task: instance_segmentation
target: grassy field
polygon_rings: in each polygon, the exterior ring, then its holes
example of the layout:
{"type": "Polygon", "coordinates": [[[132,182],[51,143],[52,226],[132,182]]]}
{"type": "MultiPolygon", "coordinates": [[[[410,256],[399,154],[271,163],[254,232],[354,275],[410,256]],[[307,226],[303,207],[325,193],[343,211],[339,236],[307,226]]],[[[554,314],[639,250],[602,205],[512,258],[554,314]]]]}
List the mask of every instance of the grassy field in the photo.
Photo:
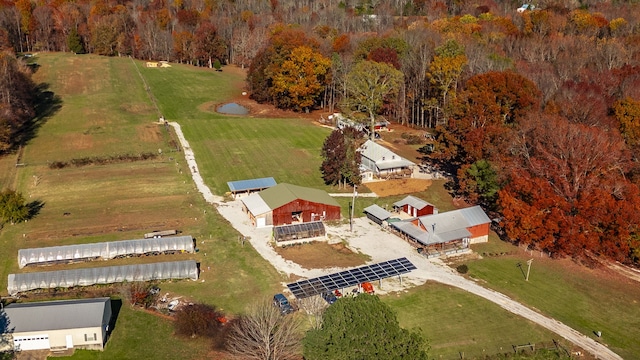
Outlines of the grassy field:
{"type": "Polygon", "coordinates": [[[510,245],[497,243],[500,245],[480,245],[475,248],[477,252],[493,255],[480,260],[468,262],[469,276],[483,281],[488,287],[493,288],[541,312],[557,319],[586,335],[596,339],[594,332],[601,331],[603,335],[599,340],[626,359],[640,358],[640,288],[637,283],[605,269],[589,269],[567,260],[554,260],[543,257],[538,253],[529,253],[510,245]],[[523,268],[526,273],[526,262],[533,258],[529,280],[524,282],[524,276],[517,263],[524,264],[523,268]]]}
{"type": "Polygon", "coordinates": [[[485,355],[512,352],[512,346],[533,343],[551,342],[558,336],[522,318],[505,311],[497,305],[480,299],[475,295],[440,284],[430,282],[422,286],[411,289],[405,293],[383,297],[383,301],[390,305],[398,314],[398,319],[402,327],[410,329],[415,328],[421,329],[423,335],[429,340],[431,346],[430,357],[437,359],[481,358],[485,355]]]}
{"type": "MultiPolygon", "coordinates": [[[[197,259],[204,271],[199,281],[180,281],[161,283],[162,291],[209,303],[235,314],[243,312],[247,303],[280,291],[285,279],[252,249],[237,242],[237,232],[196,192],[181,152],[174,152],[173,135],[157,123],[158,114],[137,72],[141,71],[167,121],[179,121],[196,154],[201,173],[214,193],[223,194],[228,190],[226,181],[271,176],[279,181],[337,191],[321,183],[319,150],[329,131],[301,119],[272,119],[221,115],[210,112],[211,104],[221,103],[238,95],[242,79],[235,74],[177,65],[167,69],[149,69],[128,59],[41,53],[35,80],[44,83],[61,101],[61,107],[39,129],[37,135],[24,149],[22,161],[28,166],[15,168],[16,155],[0,157],[0,185],[20,189],[30,200],[44,203],[39,215],[27,223],[5,226],[0,233],[0,286],[6,288],[7,274],[19,271],[39,271],[104,265],[98,262],[59,267],[18,270],[16,256],[19,248],[139,238],[150,230],[176,228],[197,238],[198,254],[111,260],[108,265],[163,260],[197,259]],[[136,153],[151,152],[159,155],[151,160],[50,169],[48,162],[136,153]]],[[[516,263],[529,258],[493,239],[491,244],[476,248],[480,252],[512,255],[492,256],[469,263],[470,275],[588,334],[597,329],[603,331],[603,340],[627,358],[640,358],[639,339],[638,287],[617,278],[599,278],[599,272],[581,269],[579,277],[568,263],[535,260],[530,281],[524,285],[516,263]]],[[[441,285],[428,284],[398,297],[390,296],[383,298],[397,311],[402,326],[421,328],[431,344],[435,358],[459,358],[461,351],[468,357],[497,352],[518,343],[550,341],[553,335],[477,297],[441,285]]],[[[204,342],[172,338],[170,322],[124,306],[115,332],[104,353],[80,352],[73,358],[128,358],[193,359],[204,358],[209,350],[204,342]]],[[[441,180],[415,196],[426,199],[443,211],[455,208],[441,180]]],[[[379,199],[357,198],[355,214],[372,203],[388,207],[405,195],[379,199]]],[[[345,217],[350,198],[339,198],[345,217]]]]}

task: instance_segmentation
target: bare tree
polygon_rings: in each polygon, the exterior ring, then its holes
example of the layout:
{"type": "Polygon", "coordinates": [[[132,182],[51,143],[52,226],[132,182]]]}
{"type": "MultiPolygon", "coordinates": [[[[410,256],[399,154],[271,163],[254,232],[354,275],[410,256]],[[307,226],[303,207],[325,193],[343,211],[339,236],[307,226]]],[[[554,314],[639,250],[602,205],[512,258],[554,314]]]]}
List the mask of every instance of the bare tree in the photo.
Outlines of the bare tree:
{"type": "Polygon", "coordinates": [[[266,299],[251,307],[246,315],[242,316],[232,324],[226,342],[226,349],[237,358],[260,360],[291,360],[300,358],[302,333],[300,326],[300,320],[296,314],[281,314],[278,308],[275,307],[266,299]]]}
{"type": "Polygon", "coordinates": [[[307,313],[311,328],[316,330],[321,328],[323,315],[328,306],[328,304],[321,296],[317,295],[298,300],[299,307],[307,313]]]}

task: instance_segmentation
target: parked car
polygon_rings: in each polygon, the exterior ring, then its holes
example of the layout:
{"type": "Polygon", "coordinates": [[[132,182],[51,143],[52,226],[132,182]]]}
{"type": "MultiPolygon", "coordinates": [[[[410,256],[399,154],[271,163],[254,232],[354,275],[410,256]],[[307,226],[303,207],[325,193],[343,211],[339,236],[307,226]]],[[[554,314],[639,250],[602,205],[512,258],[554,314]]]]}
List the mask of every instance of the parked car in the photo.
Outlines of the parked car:
{"type": "Polygon", "coordinates": [[[273,305],[280,309],[281,314],[287,314],[292,313],[294,309],[293,308],[286,297],[283,294],[279,293],[280,294],[275,294],[273,298],[273,305]]]}
{"type": "Polygon", "coordinates": [[[333,292],[324,292],[326,293],[322,293],[322,298],[330,305],[336,302],[337,300],[337,298],[333,292]]]}

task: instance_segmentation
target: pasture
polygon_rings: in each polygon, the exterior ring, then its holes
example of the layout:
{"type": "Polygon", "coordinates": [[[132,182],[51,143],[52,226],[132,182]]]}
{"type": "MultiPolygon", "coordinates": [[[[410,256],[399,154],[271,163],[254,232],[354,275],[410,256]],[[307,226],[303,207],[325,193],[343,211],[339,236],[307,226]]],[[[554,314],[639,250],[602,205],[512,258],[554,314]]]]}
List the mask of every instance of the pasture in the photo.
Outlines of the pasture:
{"type": "MultiPolygon", "coordinates": [[[[243,312],[247,303],[281,290],[284,278],[249,245],[242,246],[237,240],[238,233],[196,192],[181,152],[175,151],[174,135],[158,123],[158,114],[137,71],[143,75],[164,118],[179,122],[196,155],[202,176],[213,192],[222,196],[227,190],[226,181],[268,176],[284,182],[338,191],[323,184],[320,175],[320,148],[330,130],[299,118],[262,118],[250,116],[225,116],[208,111],[210,104],[223,103],[239,95],[243,79],[230,71],[218,72],[181,65],[150,69],[124,58],[105,58],[92,55],[42,54],[37,59],[41,65],[34,77],[61,99],[61,108],[44,122],[22,153],[25,167],[15,168],[15,154],[0,158],[0,184],[22,191],[30,201],[42,201],[40,215],[26,223],[5,226],[0,233],[0,286],[5,290],[7,274],[18,271],[16,256],[19,248],[141,238],[147,231],[177,228],[197,238],[198,254],[163,256],[163,260],[197,259],[204,271],[199,281],[181,281],[161,283],[162,291],[215,305],[234,315],[243,312]],[[142,153],[158,154],[147,160],[51,169],[48,164],[53,161],[142,153]]],[[[614,276],[598,282],[598,271],[583,271],[575,278],[568,262],[534,261],[530,283],[523,285],[514,262],[528,259],[524,253],[469,261],[469,275],[588,334],[597,328],[604,332],[603,340],[627,358],[640,357],[640,350],[632,340],[638,338],[638,287],[614,276]]],[[[474,296],[436,284],[427,284],[399,296],[393,295],[384,298],[397,312],[402,326],[421,328],[431,344],[435,358],[459,358],[461,352],[476,356],[498,352],[500,348],[523,342],[549,341],[554,335],[474,296]]],[[[204,341],[173,339],[170,322],[141,311],[123,308],[121,320],[104,353],[79,352],[74,358],[128,358],[123,350],[133,346],[132,358],[205,358],[208,350],[204,341]],[[143,334],[154,342],[143,341],[137,334],[143,334]]],[[[455,208],[442,182],[436,182],[418,195],[444,211],[455,208]]],[[[390,206],[405,195],[377,199],[357,198],[356,215],[371,203],[390,206]]],[[[151,257],[113,260],[108,265],[158,260],[151,257]]],[[[69,265],[65,268],[103,266],[102,262],[69,265]]],[[[338,198],[345,216],[350,198],[338,198]]],[[[25,271],[45,271],[53,268],[25,268],[25,271]]],[[[495,237],[488,246],[500,246],[495,237]]]]}

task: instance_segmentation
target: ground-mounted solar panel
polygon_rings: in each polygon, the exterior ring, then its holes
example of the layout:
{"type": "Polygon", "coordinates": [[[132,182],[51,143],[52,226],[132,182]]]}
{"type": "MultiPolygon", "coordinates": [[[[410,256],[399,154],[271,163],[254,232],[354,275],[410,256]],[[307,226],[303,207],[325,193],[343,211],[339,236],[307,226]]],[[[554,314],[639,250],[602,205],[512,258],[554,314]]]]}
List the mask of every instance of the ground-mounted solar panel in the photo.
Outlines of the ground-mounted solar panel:
{"type": "Polygon", "coordinates": [[[286,285],[296,298],[300,299],[339,289],[357,285],[365,282],[369,282],[407,273],[418,268],[406,258],[402,258],[396,259],[356,268],[314,278],[300,281],[286,285]]]}

